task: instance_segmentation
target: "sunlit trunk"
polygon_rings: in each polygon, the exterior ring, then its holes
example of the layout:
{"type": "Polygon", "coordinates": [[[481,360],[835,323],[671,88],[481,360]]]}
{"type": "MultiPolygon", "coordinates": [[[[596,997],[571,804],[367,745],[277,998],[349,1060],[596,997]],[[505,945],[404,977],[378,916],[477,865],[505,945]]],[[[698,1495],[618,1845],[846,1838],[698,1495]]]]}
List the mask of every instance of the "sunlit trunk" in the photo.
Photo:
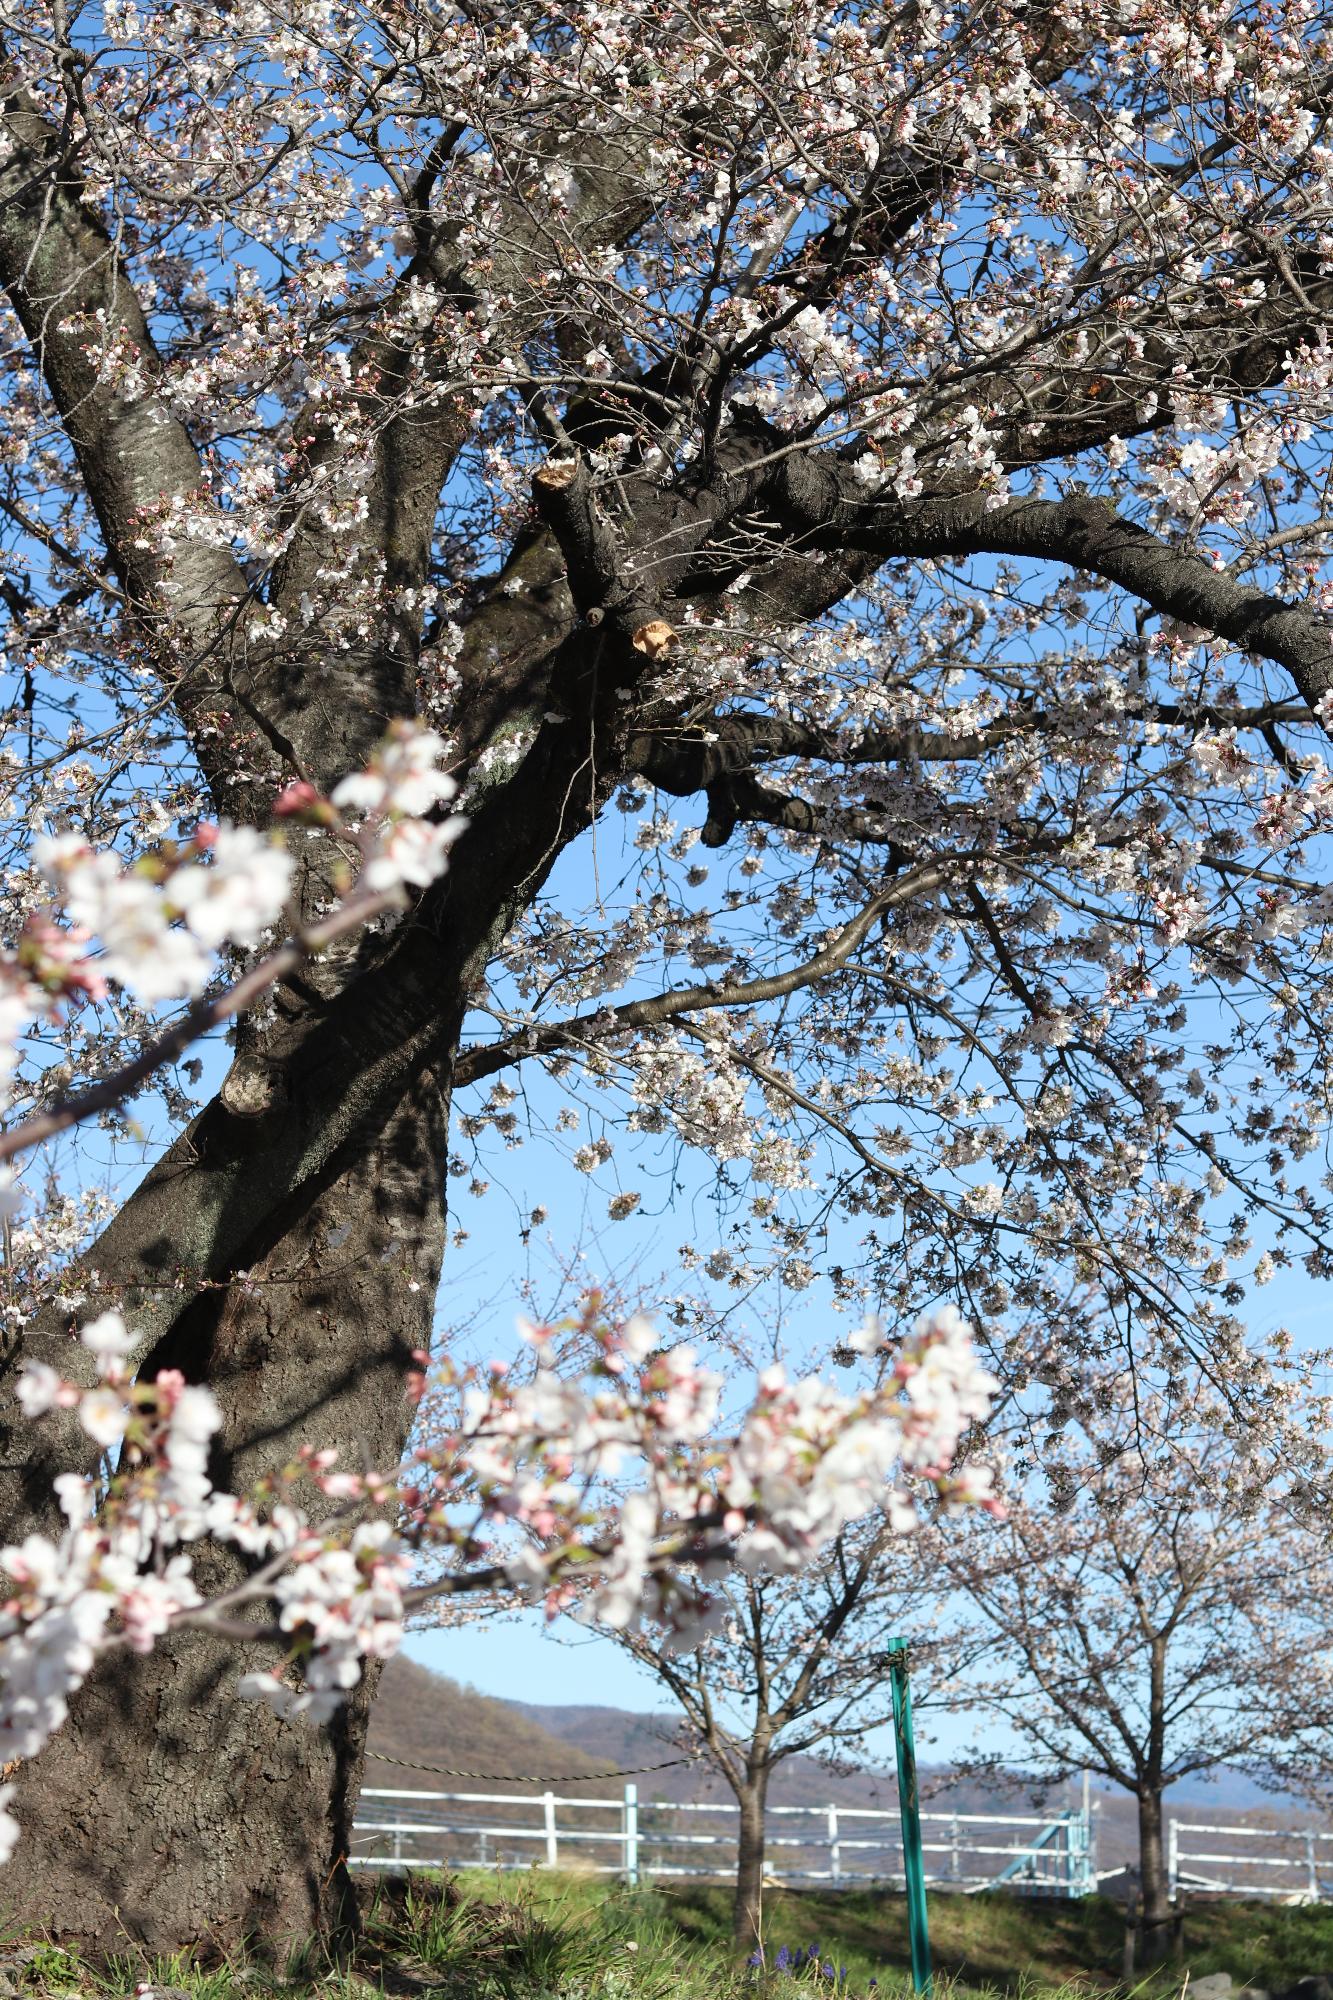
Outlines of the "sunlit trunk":
{"type": "Polygon", "coordinates": [[[760,1765],[746,1780],[740,1796],[736,1886],[733,1909],[733,1937],[737,1946],[749,1952],[762,1948],[762,1896],[765,1854],[765,1813],[768,1773],[767,1765],[760,1765]]]}

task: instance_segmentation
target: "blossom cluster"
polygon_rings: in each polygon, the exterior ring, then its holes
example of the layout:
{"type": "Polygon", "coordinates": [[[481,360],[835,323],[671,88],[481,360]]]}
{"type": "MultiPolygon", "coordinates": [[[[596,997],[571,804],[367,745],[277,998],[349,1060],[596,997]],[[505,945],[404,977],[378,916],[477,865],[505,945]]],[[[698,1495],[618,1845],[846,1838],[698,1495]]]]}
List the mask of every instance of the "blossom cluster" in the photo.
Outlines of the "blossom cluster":
{"type": "Polygon", "coordinates": [[[296,865],[284,845],[251,827],[225,824],[200,826],[182,851],[145,857],[126,867],[114,852],[95,849],[76,832],[42,836],[34,846],[34,864],[60,899],[75,938],[100,940],[101,951],[84,972],[85,983],[100,991],[110,979],[146,1004],[199,994],[207,981],[216,950],[228,944],[252,948],[281,916],[291,890],[296,865]]]}
{"type": "Polygon", "coordinates": [[[723,1557],[751,1569],[800,1567],[852,1520],[880,1508],[900,1531],[918,1518],[913,1484],[939,1493],[947,1506],[999,1507],[988,1467],[953,1465],[961,1440],[987,1410],[996,1382],[979,1364],[966,1321],[949,1308],[922,1317],[876,1385],[849,1395],[814,1376],[791,1380],[780,1365],[761,1372],[752,1406],[734,1433],[716,1442],[724,1382],[687,1343],[666,1347],[644,1317],[593,1330],[600,1354],[584,1386],[558,1375],[549,1328],[531,1328],[538,1364],[532,1381],[511,1382],[507,1371],[466,1389],[457,1422],[421,1449],[411,1498],[415,1520],[428,1533],[472,1537],[477,1524],[456,1525],[470,1501],[490,1531],[527,1531],[506,1565],[507,1581],[546,1603],[550,1616],[578,1604],[583,1614],[620,1629],[637,1621],[645,1601],[681,1644],[693,1643],[721,1609],[706,1589],[709,1566],[723,1557]],[[605,1543],[612,1551],[593,1584],[562,1574],[550,1551],[580,1545],[590,1560],[605,1543]],[[626,1464],[635,1464],[642,1481],[626,1494],[626,1464]],[[617,1495],[608,1513],[605,1489],[617,1495]]]}
{"type": "Polygon", "coordinates": [[[426,816],[457,795],[457,782],[438,766],[447,748],[438,733],[404,721],[392,727],[365,770],[340,779],[325,803],[309,781],[299,780],[284,789],[274,807],[280,817],[299,817],[354,831],[361,858],[356,887],[367,892],[395,895],[408,886],[425,887],[445,872],[449,849],[467,824],[465,816],[456,813],[441,819],[426,816]]]}
{"type": "Polygon", "coordinates": [[[284,916],[295,920],[294,895],[301,863],[299,840],[318,832],[334,842],[338,913],[324,925],[327,934],[392,909],[445,873],[450,849],[467,823],[461,815],[438,816],[458,787],[439,764],[446,748],[437,733],[405,722],[392,728],[364,770],[343,778],[326,799],[306,780],[288,786],[274,802],[275,829],[267,833],[246,825],[201,823],[187,841],[162,845],[126,863],[113,849],[95,847],[75,831],[41,835],[33,845],[33,867],[53,899],[31,910],[14,948],[0,956],[0,1099],[7,1098],[19,1060],[18,1045],[25,1028],[36,1018],[56,1019],[61,1002],[104,998],[111,984],[144,1005],[198,997],[208,984],[221,950],[252,952],[269,940],[284,916]],[[341,857],[348,849],[357,858],[354,869],[341,857]]]}
{"type": "MultiPolygon", "coordinates": [[[[289,1708],[325,1720],[359,1676],[364,1657],[394,1650],[402,1629],[402,1589],[410,1562],[390,1523],[382,1519],[318,1528],[285,1491],[313,1457],[302,1453],[297,1471],[263,1506],[213,1488],[208,1472],[209,1450],[223,1419],[213,1392],[165,1369],[148,1382],[133,1377],[134,1339],[120,1314],[106,1311],[80,1331],[96,1380],[88,1387],[63,1377],[49,1364],[30,1362],[17,1387],[21,1408],[31,1420],[65,1409],[113,1469],[102,1493],[95,1473],[64,1472],[54,1483],[66,1529],[59,1536],[35,1533],[0,1553],[11,1590],[0,1608],[0,1752],[6,1760],[33,1758],[65,1719],[68,1702],[103,1651],[119,1646],[145,1654],[173,1626],[215,1621],[258,1599],[276,1609],[275,1636],[308,1661],[304,1691],[290,1693],[289,1708]],[[249,1582],[205,1603],[194,1579],[190,1547],[206,1536],[240,1549],[254,1566],[249,1582]]],[[[240,1683],[241,1693],[289,1694],[266,1676],[249,1675],[240,1683]]],[[[7,1858],[17,1834],[13,1820],[0,1821],[0,1857],[7,1858]]]]}
{"type": "MultiPolygon", "coordinates": [[[[144,1652],[182,1623],[222,1630],[242,1605],[266,1604],[271,1623],[243,1628],[275,1645],[275,1667],[243,1675],[239,1692],[316,1723],[328,1721],[370,1659],[391,1656],[401,1640],[414,1570],[432,1549],[447,1557],[445,1573],[419,1592],[503,1586],[622,1629],[649,1610],[694,1644],[725,1607],[706,1591],[709,1571],[734,1558],[749,1567],[800,1567],[849,1522],[881,1508],[899,1530],[916,1519],[908,1477],[939,1490],[952,1510],[965,1498],[999,1509],[986,1479],[966,1487],[948,1469],[964,1433],[987,1412],[993,1381],[977,1363],[966,1324],[950,1309],[923,1318],[878,1384],[851,1395],[770,1369],[739,1432],[718,1435],[722,1381],[688,1345],[664,1346],[646,1317],[599,1327],[586,1382],[558,1372],[551,1328],[527,1327],[537,1366],[528,1381],[493,1363],[487,1381],[460,1376],[456,1430],[420,1448],[396,1478],[341,1471],[334,1452],[304,1448],[289,1476],[260,1497],[215,1491],[207,1464],[223,1416],[213,1393],[169,1369],[146,1381],[133,1377],[134,1338],[118,1312],[104,1312],[79,1334],[95,1380],[84,1386],[32,1361],[17,1386],[23,1412],[33,1421],[64,1409],[112,1468],[101,1497],[94,1473],[65,1472],[55,1481],[64,1533],[31,1535],[0,1553],[10,1592],[0,1606],[0,1758],[31,1759],[64,1721],[69,1701],[102,1652],[117,1645],[144,1652]],[[191,1547],[207,1536],[240,1549],[251,1563],[245,1581],[206,1602],[193,1576],[191,1547]],[[323,1519],[297,1500],[300,1479],[321,1496],[323,1519]]],[[[0,1816],[0,1859],[13,1847],[15,1823],[0,1816]]]]}

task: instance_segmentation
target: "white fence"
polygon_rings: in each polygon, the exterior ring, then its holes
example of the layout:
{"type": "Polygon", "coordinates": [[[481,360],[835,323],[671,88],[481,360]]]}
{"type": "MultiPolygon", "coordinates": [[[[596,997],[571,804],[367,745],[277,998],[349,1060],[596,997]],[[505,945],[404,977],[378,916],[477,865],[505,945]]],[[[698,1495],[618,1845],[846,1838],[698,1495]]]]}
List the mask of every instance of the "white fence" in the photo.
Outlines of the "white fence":
{"type": "MultiPolygon", "coordinates": [[[[504,1794],[365,1789],[354,1828],[351,1865],[371,1869],[483,1866],[490,1869],[569,1868],[639,1881],[644,1876],[724,1879],[734,1871],[737,1809],[733,1803],[685,1804],[641,1798],[630,1782],[618,1797],[567,1797],[551,1790],[504,1794]]],[[[1096,1892],[1093,1810],[1047,1816],[924,1812],[921,1827],[930,1887],[969,1892],[991,1887],[1071,1898],[1096,1892]]],[[[1192,1891],[1300,1902],[1333,1901],[1333,1832],[1202,1823],[1173,1819],[1168,1822],[1168,1864],[1173,1898],[1192,1891]]],[[[898,1812],[833,1804],[767,1808],[767,1869],[774,1882],[844,1887],[902,1885],[902,1852],[898,1812]]]]}
{"type": "Polygon", "coordinates": [[[1168,1864],[1173,1900],[1182,1889],[1251,1897],[1266,1897],[1293,1902],[1333,1901],[1333,1834],[1310,1828],[1279,1829],[1186,1822],[1172,1819],[1168,1832],[1168,1864]]]}
{"type": "MultiPolygon", "coordinates": [[[[643,1876],[721,1878],[734,1871],[737,1806],[640,1800],[636,1785],[627,1784],[619,1798],[574,1798],[546,1791],[522,1795],[428,1792],[375,1788],[364,1789],[353,1833],[352,1865],[368,1868],[481,1866],[496,1869],[561,1866],[620,1876],[635,1884],[643,1876]]],[[[935,1887],[968,1892],[1000,1884],[1019,1891],[1067,1896],[1090,1894],[1096,1885],[1090,1814],[1070,1812],[1052,1816],[946,1813],[921,1814],[928,1881],[935,1887]]],[[[787,1883],[823,1883],[838,1888],[902,1882],[902,1850],[898,1812],[824,1804],[768,1808],[766,1850],[771,1879],[787,1883]]]]}

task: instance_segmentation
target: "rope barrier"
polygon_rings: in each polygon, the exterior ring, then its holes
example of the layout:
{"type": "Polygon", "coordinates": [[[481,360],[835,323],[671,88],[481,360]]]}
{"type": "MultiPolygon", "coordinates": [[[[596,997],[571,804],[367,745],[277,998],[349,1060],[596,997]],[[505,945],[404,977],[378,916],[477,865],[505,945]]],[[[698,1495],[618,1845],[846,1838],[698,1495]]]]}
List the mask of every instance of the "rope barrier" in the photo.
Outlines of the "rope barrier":
{"type": "Polygon", "coordinates": [[[368,1758],[424,1774],[477,1781],[538,1785],[568,1784],[642,1775],[693,1762],[692,1758],[681,1756],[646,1766],[577,1774],[545,1775],[541,1776],[485,1773],[415,1762],[368,1750],[365,1754],[368,1758]]]}

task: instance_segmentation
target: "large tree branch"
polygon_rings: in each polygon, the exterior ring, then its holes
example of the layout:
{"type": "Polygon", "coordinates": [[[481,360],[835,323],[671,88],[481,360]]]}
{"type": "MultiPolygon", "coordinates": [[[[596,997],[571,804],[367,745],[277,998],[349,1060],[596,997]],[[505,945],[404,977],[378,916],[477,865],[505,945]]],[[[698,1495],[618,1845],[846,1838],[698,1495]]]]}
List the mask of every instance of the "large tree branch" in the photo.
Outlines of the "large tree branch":
{"type": "Polygon", "coordinates": [[[196,448],[160,391],[162,365],[141,306],[108,233],[85,198],[68,137],[51,124],[19,81],[5,47],[0,43],[0,128],[11,149],[0,168],[0,277],[63,420],[103,533],[112,565],[142,622],[159,671],[211,777],[225,782],[226,755],[211,751],[208,728],[220,704],[219,646],[249,594],[245,574],[223,546],[183,537],[169,555],[156,544],[153,525],[173,503],[197,493],[203,477],[196,448]]]}
{"type": "Polygon", "coordinates": [[[1112,723],[1121,729],[1126,718],[1169,728],[1267,730],[1278,724],[1308,724],[1314,719],[1306,703],[1293,701],[1240,704],[1205,701],[1132,702],[1111,711],[1090,706],[1059,710],[1027,709],[1002,715],[982,728],[953,734],[911,728],[871,731],[844,741],[833,732],[788,717],[748,711],[721,714],[700,723],[638,734],[627,745],[627,763],[657,787],[679,797],[705,791],[776,761],[801,761],[847,768],[905,762],[919,764],[962,763],[980,760],[1008,742],[1112,723]]]}
{"type": "Polygon", "coordinates": [[[1123,588],[1164,615],[1218,637],[1240,651],[1268,659],[1283,667],[1312,711],[1333,686],[1333,627],[1309,605],[1293,604],[1253,585],[1240,583],[1189,550],[1178,548],[1121,515],[1105,500],[1078,498],[1061,501],[1023,501],[987,515],[982,507],[970,524],[961,523],[945,539],[955,552],[990,552],[1060,561],[1123,588]]]}
{"type": "Polygon", "coordinates": [[[1082,493],[1062,500],[1022,499],[998,506],[982,491],[906,504],[883,496],[868,499],[853,495],[853,475],[828,454],[782,461],[773,472],[789,532],[811,550],[826,546],[862,550],[881,559],[996,554],[1067,564],[1119,586],[1163,614],[1285,668],[1303,699],[1313,709],[1333,685],[1333,627],[1308,605],[1293,604],[1216,569],[1203,558],[1118,515],[1112,502],[1082,493]]]}

